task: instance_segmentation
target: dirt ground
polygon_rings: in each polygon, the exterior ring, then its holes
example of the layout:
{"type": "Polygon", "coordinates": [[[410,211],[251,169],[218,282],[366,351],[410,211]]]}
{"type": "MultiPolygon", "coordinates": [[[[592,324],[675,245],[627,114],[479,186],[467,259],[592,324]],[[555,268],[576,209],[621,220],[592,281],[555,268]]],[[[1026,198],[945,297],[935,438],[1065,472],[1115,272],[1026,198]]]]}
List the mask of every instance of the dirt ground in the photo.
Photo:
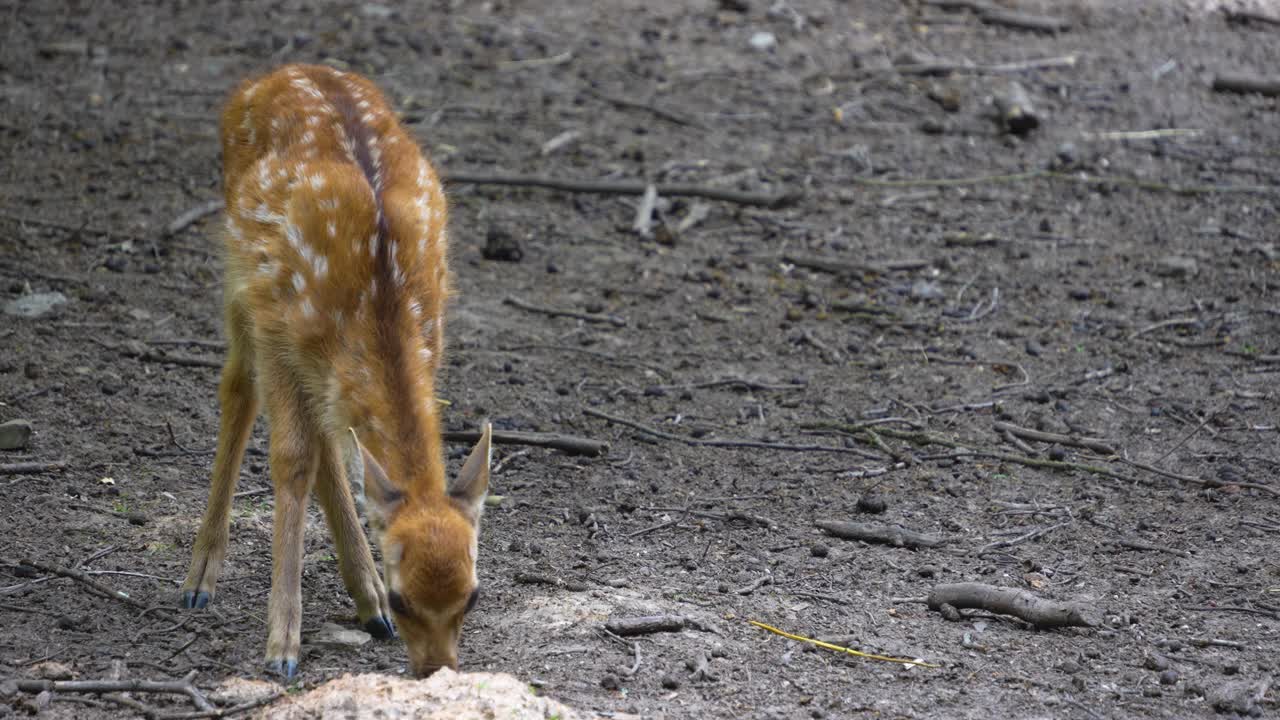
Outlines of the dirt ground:
{"type": "MultiPolygon", "coordinates": [[[[652,238],[631,230],[639,198],[460,183],[450,185],[457,298],[451,307],[448,363],[440,380],[448,427],[557,432],[609,441],[605,458],[502,445],[481,540],[482,597],[463,634],[462,669],[512,673],[545,695],[589,713],[661,717],[1106,718],[1276,714],[1280,596],[1277,418],[1280,122],[1278,99],[1212,91],[1217,71],[1274,72],[1280,65],[1280,26],[1174,2],[1023,5],[1068,19],[1069,29],[1050,35],[982,22],[974,12],[898,2],[429,2],[392,6],[319,2],[0,3],[0,306],[56,291],[68,300],[39,317],[0,316],[0,420],[28,419],[36,430],[26,448],[0,453],[0,463],[66,461],[63,470],[0,475],[0,677],[105,678],[178,679],[193,669],[202,688],[232,676],[262,677],[271,508],[261,422],[242,473],[229,560],[213,608],[187,620],[173,609],[203,504],[216,429],[221,327],[216,214],[166,237],[169,222],[219,196],[218,106],[238,79],[286,61],[339,62],[381,83],[444,172],[650,181],[801,195],[781,209],[663,195],[652,238]],[[950,622],[919,601],[937,584],[971,580],[1086,604],[1100,625],[1046,631],[988,612],[950,622]],[[948,539],[930,550],[837,539],[814,527],[819,519],[879,523],[948,539]],[[1021,138],[1002,129],[991,103],[1014,79],[1027,90],[1042,123],[1021,138]],[[749,620],[939,667],[911,667],[813,650],[747,624],[749,620]],[[684,630],[619,639],[602,631],[607,619],[660,613],[687,618],[684,630]],[[128,594],[133,605],[17,562],[94,572],[86,578],[128,594]],[[617,319],[602,323],[525,311],[506,300],[617,319]],[[486,242],[516,241],[521,258],[485,259],[486,242]],[[997,423],[1070,437],[1053,443],[999,431],[997,423]],[[964,66],[949,75],[917,74],[928,56],[964,66]]],[[[355,626],[321,518],[312,510],[304,582],[304,639],[327,623],[355,626]]],[[[302,688],[351,672],[404,672],[403,646],[375,641],[353,648],[304,643],[302,688]]],[[[113,718],[125,710],[94,696],[14,694],[0,701],[0,714],[113,718]]],[[[192,710],[182,696],[134,695],[164,713],[192,710]]],[[[469,447],[450,445],[454,469],[469,447]]]]}

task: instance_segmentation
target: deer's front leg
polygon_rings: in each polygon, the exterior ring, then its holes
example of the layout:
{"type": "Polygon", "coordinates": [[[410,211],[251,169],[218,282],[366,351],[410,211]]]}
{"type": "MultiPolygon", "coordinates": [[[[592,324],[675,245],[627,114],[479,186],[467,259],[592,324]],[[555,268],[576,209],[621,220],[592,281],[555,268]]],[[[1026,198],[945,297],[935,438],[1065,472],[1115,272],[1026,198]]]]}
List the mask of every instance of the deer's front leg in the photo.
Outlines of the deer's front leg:
{"type": "Polygon", "coordinates": [[[269,392],[270,436],[269,461],[275,496],[272,553],[272,584],[268,602],[266,662],[268,669],[288,677],[295,675],[300,652],[301,602],[301,581],[307,504],[319,463],[321,446],[317,432],[306,425],[302,415],[286,402],[295,394],[288,392],[286,398],[275,397],[269,392]]]}
{"type": "Polygon", "coordinates": [[[189,572],[182,586],[181,605],[186,608],[204,608],[212,598],[227,550],[232,503],[244,452],[258,411],[258,399],[252,372],[252,347],[245,331],[246,321],[234,302],[227,307],[227,326],[230,345],[220,384],[220,401],[221,411],[217,453],[214,461],[209,498],[204,518],[194,544],[189,572]]]}

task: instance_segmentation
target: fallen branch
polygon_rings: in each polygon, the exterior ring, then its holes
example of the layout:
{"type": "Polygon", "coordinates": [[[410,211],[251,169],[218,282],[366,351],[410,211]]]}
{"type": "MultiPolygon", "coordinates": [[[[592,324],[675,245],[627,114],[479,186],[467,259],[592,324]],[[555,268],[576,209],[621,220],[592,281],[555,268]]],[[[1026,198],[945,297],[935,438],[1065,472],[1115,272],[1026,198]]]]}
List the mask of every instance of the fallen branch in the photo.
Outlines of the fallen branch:
{"type": "Polygon", "coordinates": [[[610,619],[605,625],[605,629],[616,635],[624,637],[657,633],[662,632],[677,632],[685,628],[689,621],[682,616],[674,615],[657,615],[655,616],[647,616],[610,619]]]}
{"type": "MultiPolygon", "coordinates": [[[[571,455],[582,455],[595,457],[607,455],[611,445],[607,442],[573,436],[549,433],[506,431],[493,431],[491,441],[497,444],[518,445],[551,448],[561,450],[571,455]]],[[[480,439],[481,433],[477,431],[445,431],[442,438],[447,442],[474,443],[480,439]]]]}
{"type": "Polygon", "coordinates": [[[932,548],[940,546],[948,542],[947,538],[920,533],[896,526],[836,521],[827,521],[819,520],[814,523],[819,528],[836,537],[890,545],[896,547],[919,548],[932,548]]]}
{"type": "Polygon", "coordinates": [[[1280,16],[1266,14],[1259,11],[1244,9],[1234,9],[1224,8],[1224,12],[1228,21],[1244,23],[1251,22],[1256,22],[1278,26],[1280,26],[1280,16]]]}
{"type": "Polygon", "coordinates": [[[796,445],[783,443],[761,442],[745,440],[707,440],[681,436],[652,429],[638,423],[590,408],[583,408],[583,414],[599,418],[634,429],[652,437],[683,443],[692,446],[753,449],[766,449],[797,452],[829,452],[855,455],[871,460],[884,460],[881,457],[855,448],[849,448],[819,445],[796,445]]]}
{"type": "Polygon", "coordinates": [[[22,560],[18,562],[1,561],[5,564],[26,566],[49,574],[71,579],[83,585],[100,596],[120,601],[139,609],[149,609],[148,605],[133,598],[123,591],[116,590],[101,584],[89,577],[83,572],[79,570],[64,568],[30,560],[22,560]]]}
{"type": "Polygon", "coordinates": [[[1093,627],[1100,623],[1092,609],[1078,603],[1066,603],[1049,600],[1018,589],[997,587],[980,583],[957,583],[935,586],[928,595],[927,602],[930,609],[941,612],[946,619],[955,621],[961,619],[958,609],[976,609],[999,614],[1011,615],[1040,628],[1070,627],[1074,626],[1093,627]]]}
{"type": "MultiPolygon", "coordinates": [[[[612,181],[570,180],[536,176],[498,175],[456,172],[445,175],[445,182],[452,184],[469,184],[538,187],[569,192],[620,195],[643,195],[651,183],[640,181],[612,181]]],[[[796,204],[803,195],[798,191],[788,191],[777,194],[753,193],[689,184],[656,184],[657,194],[668,197],[679,196],[699,197],[739,204],[778,209],[796,204]]]]}
{"type": "Polygon", "coordinates": [[[998,421],[993,425],[998,432],[1007,432],[1017,437],[1029,440],[1083,448],[1104,455],[1115,455],[1117,451],[1113,446],[1101,439],[1072,436],[1049,432],[1035,430],[1018,426],[1005,422],[998,421]]]}
{"type": "Polygon", "coordinates": [[[60,460],[56,461],[40,462],[32,461],[0,464],[0,475],[23,474],[36,474],[63,470],[68,465],[67,461],[60,460]]]}
{"type": "Polygon", "coordinates": [[[556,317],[566,317],[581,320],[585,322],[599,324],[611,324],[617,327],[623,327],[627,325],[626,319],[616,315],[611,315],[562,310],[532,305],[517,298],[508,296],[502,301],[506,304],[530,312],[556,317]]]}
{"type": "Polygon", "coordinates": [[[1064,32],[1070,30],[1070,22],[1062,18],[1052,16],[1033,14],[991,6],[985,6],[979,12],[979,18],[983,23],[1037,32],[1052,33],[1064,32]]]}
{"type": "Polygon", "coordinates": [[[19,690],[30,693],[51,692],[81,693],[98,694],[120,692],[138,692],[176,694],[186,695],[199,710],[204,713],[217,712],[215,707],[192,682],[198,671],[192,670],[181,680],[173,681],[125,680],[17,680],[16,685],[19,690]]]}
{"type": "Polygon", "coordinates": [[[1241,73],[1229,72],[1216,74],[1212,81],[1212,90],[1220,92],[1247,93],[1258,93],[1268,97],[1280,96],[1280,77],[1266,77],[1241,73]]]}
{"type": "Polygon", "coordinates": [[[1122,538],[1116,541],[1122,547],[1133,550],[1146,551],[1162,552],[1174,555],[1183,558],[1190,558],[1191,554],[1187,551],[1165,546],[1157,545],[1138,540],[1126,538],[1122,538]]]}

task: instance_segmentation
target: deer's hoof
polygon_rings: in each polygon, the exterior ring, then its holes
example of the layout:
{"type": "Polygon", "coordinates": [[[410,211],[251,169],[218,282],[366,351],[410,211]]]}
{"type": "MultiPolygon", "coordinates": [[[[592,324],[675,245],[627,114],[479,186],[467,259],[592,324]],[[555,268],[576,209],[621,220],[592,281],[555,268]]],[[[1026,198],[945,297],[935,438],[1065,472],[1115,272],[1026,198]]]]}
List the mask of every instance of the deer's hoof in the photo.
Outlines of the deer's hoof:
{"type": "Polygon", "coordinates": [[[211,598],[210,592],[204,591],[196,591],[188,590],[183,592],[181,602],[181,607],[185,609],[203,609],[207,606],[211,598]]]}
{"type": "Polygon", "coordinates": [[[266,666],[269,672],[282,676],[289,681],[297,675],[297,669],[298,663],[296,659],[290,658],[288,659],[277,659],[267,661],[266,666]]]}
{"type": "Polygon", "coordinates": [[[390,619],[384,616],[379,615],[369,619],[364,624],[364,629],[373,637],[382,640],[391,639],[395,638],[397,634],[394,625],[390,619]]]}

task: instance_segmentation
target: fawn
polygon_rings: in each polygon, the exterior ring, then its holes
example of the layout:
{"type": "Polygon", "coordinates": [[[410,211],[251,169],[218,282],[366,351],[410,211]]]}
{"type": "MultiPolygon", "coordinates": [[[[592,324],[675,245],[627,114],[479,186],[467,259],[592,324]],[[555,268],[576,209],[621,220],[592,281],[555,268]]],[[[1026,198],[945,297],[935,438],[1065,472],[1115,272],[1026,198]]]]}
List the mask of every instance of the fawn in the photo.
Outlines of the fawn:
{"type": "Polygon", "coordinates": [[[370,80],[323,66],[290,65],[243,83],[227,103],[221,121],[225,200],[225,324],[229,346],[219,388],[221,419],[209,500],[182,592],[183,607],[202,608],[211,600],[227,549],[231,505],[245,448],[259,409],[264,406],[269,425],[269,466],[274,492],[271,589],[268,604],[266,660],[268,668],[291,678],[297,670],[300,643],[303,536],[309,496],[314,489],[336,546],[340,573],[365,628],[379,638],[404,636],[413,674],[424,677],[442,666],[456,667],[460,624],[477,600],[476,558],[478,525],[488,487],[492,432],[488,424],[454,482],[446,484],[434,378],[441,361],[448,284],[445,198],[436,173],[370,80]],[[362,505],[383,558],[385,585],[378,572],[356,511],[362,505]]]}

